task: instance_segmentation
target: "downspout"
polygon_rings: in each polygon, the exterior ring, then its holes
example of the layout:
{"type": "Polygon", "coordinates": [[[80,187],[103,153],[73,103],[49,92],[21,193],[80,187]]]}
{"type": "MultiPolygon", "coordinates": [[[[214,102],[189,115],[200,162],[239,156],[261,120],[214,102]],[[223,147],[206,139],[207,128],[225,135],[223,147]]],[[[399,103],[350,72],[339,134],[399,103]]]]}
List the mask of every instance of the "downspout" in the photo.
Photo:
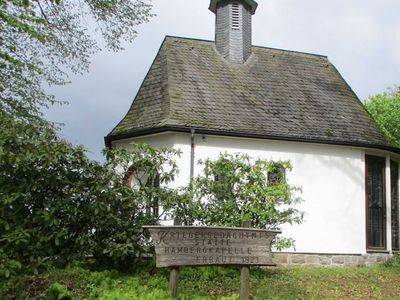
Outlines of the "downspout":
{"type": "Polygon", "coordinates": [[[194,169],[195,151],[195,143],[194,139],[195,135],[195,129],[193,128],[192,127],[190,131],[191,133],[191,147],[190,164],[190,182],[191,182],[194,176],[194,169]]]}

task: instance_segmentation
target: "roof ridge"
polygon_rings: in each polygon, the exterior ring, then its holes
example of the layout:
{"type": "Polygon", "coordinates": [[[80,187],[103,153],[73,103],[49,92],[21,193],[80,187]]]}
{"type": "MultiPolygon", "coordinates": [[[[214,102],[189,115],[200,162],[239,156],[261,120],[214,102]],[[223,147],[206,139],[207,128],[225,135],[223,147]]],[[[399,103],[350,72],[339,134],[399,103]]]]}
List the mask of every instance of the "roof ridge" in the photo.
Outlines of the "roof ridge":
{"type": "Polygon", "coordinates": [[[187,40],[196,41],[210,42],[214,43],[214,41],[212,40],[204,39],[200,38],[196,38],[186,37],[170,35],[166,35],[164,39],[168,39],[171,38],[187,40]]]}
{"type": "MultiPolygon", "coordinates": [[[[263,46],[256,45],[252,45],[252,48],[257,48],[274,50],[283,52],[287,52],[297,54],[302,54],[306,55],[319,57],[328,58],[328,56],[326,55],[314,53],[309,52],[292,50],[280,48],[263,46]]],[[[215,43],[215,41],[206,39],[196,38],[183,37],[179,36],[167,35],[166,34],[165,39],[171,38],[194,41],[206,42],[211,43],[215,43]]]]}
{"type": "Polygon", "coordinates": [[[169,45],[167,39],[168,36],[166,36],[163,41],[162,45],[166,44],[165,45],[165,51],[164,49],[165,55],[165,64],[164,69],[165,67],[165,72],[163,72],[163,76],[166,83],[165,95],[166,99],[163,104],[164,108],[163,118],[162,121],[163,125],[167,124],[170,119],[171,110],[170,91],[170,85],[171,87],[169,72],[168,62],[169,58],[168,51],[169,45]]]}
{"type": "Polygon", "coordinates": [[[252,45],[253,48],[257,48],[266,49],[274,50],[282,52],[287,52],[297,54],[301,54],[311,56],[313,56],[325,58],[327,59],[328,57],[329,56],[325,55],[313,53],[302,51],[291,50],[279,48],[269,47],[264,46],[252,45]]]}
{"type": "MultiPolygon", "coordinates": [[[[139,96],[142,89],[144,85],[152,70],[155,63],[159,57],[163,48],[164,44],[166,44],[166,39],[165,37],[159,48],[146,74],[143,79],[139,88],[127,112],[124,117],[120,120],[116,126],[109,132],[107,136],[113,135],[115,131],[120,125],[124,123],[125,119],[130,115],[131,111],[135,105],[137,105],[136,101],[139,96]]],[[[162,124],[160,125],[164,125],[166,124],[162,124]]]]}
{"type": "MultiPolygon", "coordinates": [[[[174,114],[177,108],[176,103],[174,100],[177,92],[173,89],[176,87],[176,83],[172,80],[173,76],[173,67],[174,65],[171,57],[169,54],[168,50],[171,50],[171,45],[168,41],[168,39],[173,38],[178,38],[180,37],[165,36],[166,49],[165,54],[166,56],[165,61],[165,65],[166,71],[164,75],[167,77],[166,80],[167,85],[166,92],[166,97],[168,100],[166,104],[166,111],[164,115],[163,121],[163,125],[175,124],[179,119],[174,118],[174,114]]],[[[194,39],[184,38],[189,41],[194,39]]]]}

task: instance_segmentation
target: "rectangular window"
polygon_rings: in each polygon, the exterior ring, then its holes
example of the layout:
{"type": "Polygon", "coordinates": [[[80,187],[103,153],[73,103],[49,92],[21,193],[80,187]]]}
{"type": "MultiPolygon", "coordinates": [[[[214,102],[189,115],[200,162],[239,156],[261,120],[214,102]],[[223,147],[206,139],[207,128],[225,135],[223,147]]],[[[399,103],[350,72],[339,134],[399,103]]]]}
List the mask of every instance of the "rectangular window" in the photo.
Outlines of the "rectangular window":
{"type": "Polygon", "coordinates": [[[367,249],[374,250],[386,250],[386,216],[385,209],[386,211],[385,194],[385,158],[366,155],[366,211],[367,249]]]}
{"type": "Polygon", "coordinates": [[[392,221],[392,251],[399,251],[399,164],[391,160],[391,209],[392,213],[391,217],[392,221]]]}

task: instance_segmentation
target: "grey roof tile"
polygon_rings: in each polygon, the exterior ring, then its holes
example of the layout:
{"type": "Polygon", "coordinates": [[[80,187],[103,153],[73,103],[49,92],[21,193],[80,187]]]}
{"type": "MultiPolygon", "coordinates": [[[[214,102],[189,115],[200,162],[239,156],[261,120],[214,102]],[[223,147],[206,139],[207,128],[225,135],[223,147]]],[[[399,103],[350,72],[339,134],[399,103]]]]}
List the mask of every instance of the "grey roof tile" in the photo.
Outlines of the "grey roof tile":
{"type": "Polygon", "coordinates": [[[105,139],[114,139],[144,130],[171,126],[204,129],[214,132],[239,132],[243,134],[266,136],[288,139],[344,144],[360,144],[389,146],[383,135],[354,93],[328,59],[324,56],[260,47],[253,47],[253,54],[244,65],[232,64],[223,59],[216,49],[213,42],[172,37],[166,37],[140,89],[127,114],[105,139]]]}

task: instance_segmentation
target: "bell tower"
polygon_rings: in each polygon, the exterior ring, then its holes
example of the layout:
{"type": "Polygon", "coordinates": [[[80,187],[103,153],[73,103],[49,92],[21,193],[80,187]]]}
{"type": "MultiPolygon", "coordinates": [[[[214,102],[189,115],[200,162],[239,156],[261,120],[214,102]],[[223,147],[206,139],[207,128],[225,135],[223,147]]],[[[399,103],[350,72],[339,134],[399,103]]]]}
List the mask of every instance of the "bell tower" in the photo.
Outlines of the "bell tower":
{"type": "Polygon", "coordinates": [[[211,0],[209,9],[216,14],[215,38],[216,48],[225,59],[231,63],[240,64],[244,64],[251,54],[252,44],[252,16],[255,12],[258,5],[254,0],[211,0]]]}

